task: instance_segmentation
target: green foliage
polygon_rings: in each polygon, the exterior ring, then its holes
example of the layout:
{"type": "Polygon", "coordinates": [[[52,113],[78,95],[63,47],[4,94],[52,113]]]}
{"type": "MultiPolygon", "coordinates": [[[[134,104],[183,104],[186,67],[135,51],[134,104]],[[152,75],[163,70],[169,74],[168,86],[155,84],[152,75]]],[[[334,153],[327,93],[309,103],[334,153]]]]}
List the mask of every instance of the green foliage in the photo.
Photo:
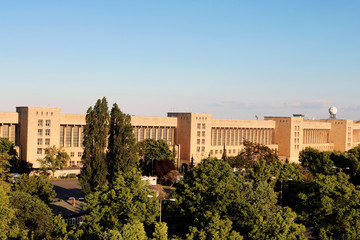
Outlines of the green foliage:
{"type": "Polygon", "coordinates": [[[36,196],[40,199],[46,203],[49,203],[56,195],[55,191],[47,176],[30,176],[26,174],[22,174],[15,182],[15,183],[12,187],[13,192],[14,191],[19,191],[27,193],[31,195],[32,196],[36,196]]]}
{"type": "Polygon", "coordinates": [[[62,216],[60,215],[56,215],[58,216],[53,217],[53,226],[51,234],[53,239],[61,239],[66,238],[67,234],[67,225],[64,220],[62,216]]]}
{"type": "Polygon", "coordinates": [[[238,156],[232,157],[228,157],[227,160],[229,163],[231,167],[242,168],[246,168],[254,166],[259,160],[263,160],[266,162],[271,162],[278,161],[278,156],[268,147],[264,145],[256,144],[248,141],[244,141],[244,147],[242,151],[240,152],[238,156]]]}
{"type": "MultiPolygon", "coordinates": [[[[136,169],[132,169],[131,171],[125,172],[119,172],[117,177],[112,186],[104,186],[100,188],[95,192],[87,196],[87,209],[89,210],[89,214],[85,217],[85,221],[83,225],[85,232],[87,238],[96,239],[101,239],[104,232],[108,230],[116,230],[120,231],[124,225],[137,221],[143,223],[147,226],[154,223],[159,213],[159,202],[154,198],[148,198],[152,193],[145,185],[136,169]]],[[[122,234],[125,239],[127,238],[122,234]]]]}
{"type": "Polygon", "coordinates": [[[85,193],[89,193],[95,191],[96,186],[104,186],[106,183],[107,170],[106,157],[106,153],[107,141],[109,130],[109,118],[108,107],[107,102],[105,96],[102,100],[98,99],[94,107],[95,108],[90,107],[87,112],[86,117],[86,124],[84,128],[84,139],[83,143],[84,147],[84,150],[82,158],[83,166],[79,177],[79,181],[85,193]]]}
{"type": "Polygon", "coordinates": [[[350,178],[343,173],[339,173],[334,175],[324,175],[320,174],[316,176],[316,180],[309,185],[308,192],[301,193],[298,195],[302,205],[302,209],[306,210],[302,213],[309,221],[313,225],[315,234],[319,236],[322,239],[359,239],[360,233],[360,228],[358,228],[360,224],[360,191],[355,188],[356,187],[347,180],[350,178]]]}
{"type": "Polygon", "coordinates": [[[123,240],[123,238],[121,234],[118,230],[109,230],[105,232],[103,238],[105,240],[123,240]]]}
{"type": "Polygon", "coordinates": [[[133,222],[130,222],[124,225],[122,229],[121,233],[124,239],[141,240],[146,240],[148,239],[146,235],[146,233],[144,229],[144,224],[138,220],[134,220],[133,222]]]}
{"type": "Polygon", "coordinates": [[[126,114],[122,113],[117,104],[115,103],[111,111],[110,126],[110,130],[108,144],[107,160],[108,174],[108,179],[109,183],[113,182],[115,178],[115,174],[120,171],[128,171],[138,166],[138,160],[136,148],[136,142],[135,138],[133,134],[133,129],[131,123],[131,116],[126,114]]]}
{"type": "Polygon", "coordinates": [[[232,222],[228,219],[221,219],[219,214],[213,214],[209,211],[205,213],[205,217],[206,221],[202,222],[200,230],[195,227],[190,227],[189,232],[185,237],[189,240],[243,240],[242,236],[237,232],[232,230],[232,222]]]}
{"type": "Polygon", "coordinates": [[[6,239],[10,235],[10,231],[14,230],[14,226],[12,226],[12,222],[14,221],[15,216],[15,212],[13,208],[11,207],[8,195],[4,189],[0,184],[0,239],[6,239]]]}
{"type": "Polygon", "coordinates": [[[336,169],[332,168],[334,167],[334,162],[330,159],[331,153],[329,152],[321,152],[317,150],[310,147],[308,147],[304,149],[306,150],[301,151],[299,155],[299,160],[301,163],[301,165],[309,169],[314,174],[318,173],[327,175],[336,173],[336,169]]]}
{"type": "Polygon", "coordinates": [[[164,222],[158,222],[160,223],[155,223],[155,231],[153,233],[153,240],[168,240],[168,228],[166,223],[164,222]]]}
{"type": "Polygon", "coordinates": [[[42,239],[46,237],[49,237],[53,229],[53,223],[52,214],[50,208],[42,201],[38,198],[32,196],[27,193],[22,192],[18,191],[10,192],[10,204],[15,210],[15,214],[14,225],[19,227],[19,233],[27,233],[27,237],[31,238],[32,236],[36,239],[42,239]]]}
{"type": "Polygon", "coordinates": [[[0,138],[0,180],[6,180],[10,179],[10,169],[11,165],[10,162],[16,162],[17,160],[17,154],[15,149],[14,148],[14,144],[6,138],[0,138]]]}
{"type": "Polygon", "coordinates": [[[304,230],[303,226],[295,223],[289,219],[293,220],[296,214],[289,209],[282,211],[280,206],[276,206],[277,196],[271,185],[265,181],[247,181],[241,176],[235,178],[230,166],[222,160],[212,159],[204,159],[198,166],[187,172],[181,181],[172,197],[177,199],[174,214],[180,213],[176,221],[183,223],[183,225],[176,226],[180,229],[175,233],[181,235],[191,226],[189,236],[196,239],[207,239],[221,237],[221,231],[229,233],[233,231],[240,233],[247,239],[262,239],[252,237],[256,236],[276,236],[281,230],[279,226],[283,227],[284,235],[297,236],[304,230]],[[220,222],[218,226],[229,225],[229,220],[232,224],[232,228],[219,229],[215,223],[220,222]],[[204,224],[212,222],[215,225],[209,225],[207,231],[204,224]],[[258,227],[259,222],[266,224],[261,228],[258,227]],[[215,217],[210,221],[210,217],[215,217]]]}
{"type": "Polygon", "coordinates": [[[58,149],[54,144],[54,146],[47,148],[45,148],[45,157],[42,159],[37,159],[40,163],[40,167],[45,176],[48,170],[52,171],[53,178],[57,169],[63,169],[67,164],[67,163],[70,159],[69,155],[64,151],[62,149],[58,149]]]}
{"type": "Polygon", "coordinates": [[[150,175],[152,172],[153,168],[152,164],[156,164],[156,161],[167,160],[174,161],[174,158],[168,144],[163,140],[146,139],[143,141],[138,143],[138,153],[142,160],[140,161],[140,165],[144,175],[150,175]]]}

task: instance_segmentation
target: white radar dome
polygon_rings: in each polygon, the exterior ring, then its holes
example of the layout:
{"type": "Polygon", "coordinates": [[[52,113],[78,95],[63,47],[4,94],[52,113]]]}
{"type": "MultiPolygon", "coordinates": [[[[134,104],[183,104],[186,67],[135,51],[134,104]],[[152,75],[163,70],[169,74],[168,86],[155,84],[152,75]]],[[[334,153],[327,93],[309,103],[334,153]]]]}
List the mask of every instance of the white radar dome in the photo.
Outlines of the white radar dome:
{"type": "Polygon", "coordinates": [[[333,106],[329,108],[329,112],[330,114],[335,115],[337,112],[337,108],[333,106]]]}

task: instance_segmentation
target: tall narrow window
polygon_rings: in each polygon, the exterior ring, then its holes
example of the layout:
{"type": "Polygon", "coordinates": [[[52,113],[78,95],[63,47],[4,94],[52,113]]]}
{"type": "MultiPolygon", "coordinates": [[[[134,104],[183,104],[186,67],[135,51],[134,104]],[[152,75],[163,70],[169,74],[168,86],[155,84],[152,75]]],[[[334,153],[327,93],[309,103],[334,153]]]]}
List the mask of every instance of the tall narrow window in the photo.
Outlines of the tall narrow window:
{"type": "Polygon", "coordinates": [[[46,120],[46,126],[49,127],[51,126],[51,121],[50,120],[46,120]]]}
{"type": "Polygon", "coordinates": [[[38,126],[42,127],[43,125],[43,120],[38,120],[38,126]]]}
{"type": "Polygon", "coordinates": [[[153,126],[151,130],[152,130],[151,136],[153,136],[150,138],[155,139],[156,139],[156,131],[154,130],[156,130],[153,126]]]}
{"type": "Polygon", "coordinates": [[[79,128],[78,126],[74,126],[73,131],[73,146],[75,147],[79,147],[79,128]]]}
{"type": "Polygon", "coordinates": [[[60,147],[64,147],[64,126],[60,126],[60,147]]]}
{"type": "Polygon", "coordinates": [[[148,126],[146,129],[146,139],[149,139],[150,137],[150,129],[148,126]]]}
{"type": "Polygon", "coordinates": [[[163,140],[165,140],[166,142],[167,138],[167,130],[165,127],[163,130],[163,140]]]}
{"type": "Polygon", "coordinates": [[[80,130],[80,146],[83,147],[83,143],[84,133],[83,129],[84,131],[84,127],[82,126],[80,130]]]}
{"type": "Polygon", "coordinates": [[[172,145],[173,138],[172,134],[173,136],[173,130],[174,129],[170,128],[168,130],[168,144],[171,145],[172,145]]]}
{"type": "Polygon", "coordinates": [[[66,129],[66,147],[71,147],[71,138],[72,128],[71,126],[67,126],[66,129]]]}

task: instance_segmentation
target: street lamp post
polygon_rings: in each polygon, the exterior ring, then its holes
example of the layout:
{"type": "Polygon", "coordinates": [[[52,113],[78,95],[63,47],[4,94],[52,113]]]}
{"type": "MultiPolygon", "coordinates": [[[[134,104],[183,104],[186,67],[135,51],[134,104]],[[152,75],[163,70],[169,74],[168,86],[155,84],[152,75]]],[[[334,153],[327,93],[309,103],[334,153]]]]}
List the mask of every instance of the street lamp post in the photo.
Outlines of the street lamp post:
{"type": "MultiPolygon", "coordinates": [[[[281,185],[280,196],[280,204],[282,207],[283,199],[283,180],[284,180],[283,178],[279,178],[280,180],[281,185]]],[[[289,178],[285,180],[292,181],[294,180],[292,178],[289,178]]],[[[278,179],[275,177],[270,177],[273,179],[278,179]]]]}
{"type": "MultiPolygon", "coordinates": [[[[169,199],[159,199],[160,203],[159,220],[160,223],[162,220],[162,201],[169,201],[174,202],[177,200],[173,198],[169,199]]],[[[147,197],[152,198],[154,197],[151,195],[147,195],[147,197]]]]}

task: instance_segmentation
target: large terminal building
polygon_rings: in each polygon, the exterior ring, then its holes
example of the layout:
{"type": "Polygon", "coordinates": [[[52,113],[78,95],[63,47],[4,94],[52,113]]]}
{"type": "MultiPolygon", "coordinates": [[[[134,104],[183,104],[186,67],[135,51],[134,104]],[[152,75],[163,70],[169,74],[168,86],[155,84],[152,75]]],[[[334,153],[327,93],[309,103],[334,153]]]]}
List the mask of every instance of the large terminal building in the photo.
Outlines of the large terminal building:
{"type": "MultiPolygon", "coordinates": [[[[333,113],[331,119],[309,120],[298,114],[291,117],[276,117],[268,116],[261,120],[213,119],[210,113],[186,113],[170,112],[167,117],[152,117],[132,116],[131,121],[135,137],[138,142],[147,139],[164,139],[176,153],[178,167],[187,168],[192,157],[195,165],[208,156],[220,158],[225,148],[227,156],[235,156],[242,150],[244,141],[249,141],[258,144],[263,144],[274,150],[282,160],[287,159],[291,162],[297,162],[300,150],[310,147],[323,151],[331,151],[336,150],[345,151],[360,144],[360,122],[351,120],[337,120],[333,113]]],[[[35,107],[17,107],[15,112],[0,112],[0,137],[7,138],[14,142],[19,154],[20,159],[32,163],[34,168],[40,167],[37,159],[44,157],[44,149],[54,145],[66,151],[71,158],[69,165],[73,167],[81,166],[83,131],[85,123],[85,115],[79,114],[62,114],[59,108],[35,107]]]]}

